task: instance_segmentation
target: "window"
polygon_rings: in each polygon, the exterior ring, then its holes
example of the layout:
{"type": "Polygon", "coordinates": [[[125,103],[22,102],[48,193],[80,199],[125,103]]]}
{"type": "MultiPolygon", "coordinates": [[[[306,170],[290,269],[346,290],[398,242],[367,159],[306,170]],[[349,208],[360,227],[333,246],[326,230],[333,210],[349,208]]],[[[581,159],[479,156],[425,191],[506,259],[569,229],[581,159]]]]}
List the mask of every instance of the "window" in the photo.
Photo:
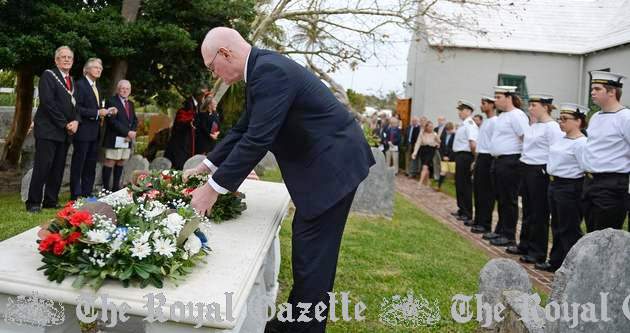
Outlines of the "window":
{"type": "MultiPolygon", "coordinates": [[[[601,110],[601,108],[597,105],[593,103],[592,98],[590,93],[591,89],[590,89],[592,77],[590,71],[589,72],[589,76],[587,92],[588,90],[588,98],[589,98],[588,102],[588,106],[590,110],[589,114],[588,115],[588,119],[595,113],[601,110]]],[[[610,72],[610,68],[606,68],[604,69],[600,69],[597,71],[601,71],[610,72]]]]}
{"type": "Polygon", "coordinates": [[[528,94],[526,82],[526,76],[521,75],[503,74],[498,74],[498,85],[513,86],[517,86],[517,92],[523,100],[523,105],[527,105],[528,101],[528,94]]]}

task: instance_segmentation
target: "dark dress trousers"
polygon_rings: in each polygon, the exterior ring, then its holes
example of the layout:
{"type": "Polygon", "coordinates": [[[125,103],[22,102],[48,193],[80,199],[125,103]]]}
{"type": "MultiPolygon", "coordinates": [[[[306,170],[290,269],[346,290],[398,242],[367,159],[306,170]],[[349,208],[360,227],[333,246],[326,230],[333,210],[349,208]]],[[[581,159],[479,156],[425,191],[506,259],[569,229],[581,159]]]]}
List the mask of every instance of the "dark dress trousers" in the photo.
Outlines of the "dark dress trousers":
{"type": "MultiPolygon", "coordinates": [[[[235,191],[266,153],[271,150],[277,159],[283,178],[296,208],[293,223],[292,246],[293,287],[289,297],[295,311],[298,302],[308,302],[315,304],[321,301],[328,303],[328,292],[332,290],[342,234],[355,192],[360,182],[367,177],[370,166],[376,163],[360,127],[352,115],[320,80],[302,66],[286,57],[270,51],[252,48],[247,64],[246,108],[238,122],[207,157],[218,169],[212,176],[215,182],[230,191],[235,191]]],[[[289,332],[324,332],[326,323],[313,320],[309,322],[286,323],[289,332]]]]}
{"type": "MultiPolygon", "coordinates": [[[[72,95],[66,87],[66,82],[59,69],[46,70],[41,76],[38,87],[40,102],[34,117],[35,154],[33,170],[26,207],[39,207],[42,203],[42,194],[43,190],[43,207],[55,207],[58,203],[58,195],[62,181],[68,147],[71,139],[66,129],[68,123],[75,120],[80,120],[80,116],[76,111],[72,101],[72,95]]],[[[74,81],[70,78],[70,91],[74,94],[74,81]]]]}
{"type": "Polygon", "coordinates": [[[219,118],[216,112],[211,113],[207,112],[198,112],[196,116],[196,125],[195,150],[197,154],[206,154],[212,151],[216,143],[214,139],[209,135],[213,133],[213,129],[220,130],[219,122],[219,118]]]}
{"type": "MultiPolygon", "coordinates": [[[[70,179],[71,199],[75,199],[80,196],[85,197],[91,196],[94,183],[98,149],[99,125],[98,109],[100,109],[101,102],[95,94],[87,78],[85,76],[76,82],[76,99],[77,103],[76,108],[81,116],[81,120],[77,132],[74,136],[73,141],[73,150],[70,179]]],[[[104,96],[99,89],[99,97],[104,96]]]]}

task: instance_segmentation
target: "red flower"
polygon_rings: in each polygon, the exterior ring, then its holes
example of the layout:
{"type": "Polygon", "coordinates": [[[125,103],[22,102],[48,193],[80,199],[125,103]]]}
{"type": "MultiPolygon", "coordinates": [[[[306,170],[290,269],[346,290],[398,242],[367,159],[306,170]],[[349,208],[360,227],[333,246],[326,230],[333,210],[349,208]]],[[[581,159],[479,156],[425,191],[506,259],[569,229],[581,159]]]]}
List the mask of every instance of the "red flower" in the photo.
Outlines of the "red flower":
{"type": "Polygon", "coordinates": [[[162,179],[166,181],[170,181],[173,177],[172,176],[167,174],[165,175],[166,174],[161,174],[162,179]]]}
{"type": "Polygon", "coordinates": [[[74,243],[81,237],[81,233],[77,231],[74,232],[73,232],[66,238],[66,242],[69,244],[73,244],[74,243]]]}
{"type": "Polygon", "coordinates": [[[45,252],[49,251],[51,246],[57,242],[62,240],[60,234],[56,233],[52,233],[47,236],[42,240],[40,241],[39,246],[39,251],[41,252],[45,252]]]}
{"type": "Polygon", "coordinates": [[[64,208],[68,207],[72,207],[74,205],[74,201],[72,200],[70,201],[68,201],[64,207],[64,208]]]}
{"type": "Polygon", "coordinates": [[[143,180],[149,176],[146,174],[140,174],[137,179],[138,183],[139,182],[143,180]]]}
{"type": "Polygon", "coordinates": [[[76,212],[76,210],[70,205],[66,205],[66,207],[61,210],[57,213],[57,217],[63,220],[67,220],[71,218],[76,212]]]}
{"type": "Polygon", "coordinates": [[[92,225],[93,223],[92,219],[92,215],[88,212],[84,211],[78,211],[70,217],[69,223],[74,226],[75,226],[79,227],[81,224],[92,225]]]}
{"type": "Polygon", "coordinates": [[[153,189],[146,193],[146,197],[150,199],[154,199],[158,196],[160,195],[160,191],[156,190],[157,189],[153,189]]]}
{"type": "Polygon", "coordinates": [[[62,255],[65,249],[66,242],[67,241],[61,240],[57,242],[56,242],[53,247],[53,253],[58,256],[62,255]]]}
{"type": "Polygon", "coordinates": [[[190,196],[191,194],[195,189],[196,188],[186,188],[182,190],[181,193],[186,196],[190,196]]]}

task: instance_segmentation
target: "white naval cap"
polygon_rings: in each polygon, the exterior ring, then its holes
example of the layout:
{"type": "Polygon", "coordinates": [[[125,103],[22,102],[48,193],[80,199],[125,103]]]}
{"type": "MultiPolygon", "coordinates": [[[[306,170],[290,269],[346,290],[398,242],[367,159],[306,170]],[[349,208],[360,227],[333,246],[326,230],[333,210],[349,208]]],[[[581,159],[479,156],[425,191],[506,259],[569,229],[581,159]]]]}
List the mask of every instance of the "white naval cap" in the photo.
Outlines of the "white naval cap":
{"type": "Polygon", "coordinates": [[[592,71],[588,73],[590,73],[591,77],[591,84],[596,83],[608,85],[621,88],[623,85],[621,80],[627,78],[620,74],[602,71],[592,71]]]}
{"type": "Polygon", "coordinates": [[[472,103],[466,100],[462,99],[460,99],[457,104],[457,109],[461,110],[463,108],[468,108],[472,111],[476,110],[475,109],[475,105],[472,103]]]}
{"type": "Polygon", "coordinates": [[[560,106],[560,113],[566,113],[583,115],[585,116],[590,110],[588,107],[581,105],[573,103],[561,103],[560,106]]]}
{"type": "Polygon", "coordinates": [[[518,87],[514,86],[495,86],[494,88],[494,92],[497,93],[510,94],[515,93],[518,87]]]}
{"type": "Polygon", "coordinates": [[[486,100],[484,101],[489,101],[493,103],[497,100],[492,96],[488,94],[483,94],[481,99],[482,101],[486,100]]]}
{"type": "Polygon", "coordinates": [[[553,102],[553,96],[546,94],[532,94],[530,95],[529,96],[529,102],[536,102],[548,104],[552,104],[553,102]]]}

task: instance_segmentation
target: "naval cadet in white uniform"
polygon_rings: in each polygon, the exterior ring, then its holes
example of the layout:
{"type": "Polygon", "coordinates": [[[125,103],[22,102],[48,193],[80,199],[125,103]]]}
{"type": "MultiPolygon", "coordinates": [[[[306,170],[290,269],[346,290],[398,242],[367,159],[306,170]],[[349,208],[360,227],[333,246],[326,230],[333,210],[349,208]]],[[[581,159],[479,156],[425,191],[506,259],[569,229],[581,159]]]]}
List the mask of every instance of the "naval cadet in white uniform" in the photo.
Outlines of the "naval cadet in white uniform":
{"type": "Polygon", "coordinates": [[[549,184],[549,178],[546,171],[546,166],[549,156],[550,146],[562,138],[564,134],[561,130],[559,124],[552,118],[551,113],[555,108],[552,95],[532,94],[529,98],[529,114],[533,121],[529,129],[524,135],[522,155],[520,159],[521,165],[523,204],[523,214],[527,219],[523,218],[519,245],[506,248],[506,252],[513,254],[521,254],[520,261],[533,264],[546,262],[547,256],[550,213],[547,192],[549,184]]]}
{"type": "Polygon", "coordinates": [[[521,156],[524,133],[529,130],[529,120],[527,116],[521,109],[521,100],[516,92],[517,86],[495,86],[495,104],[498,110],[502,111],[497,118],[491,141],[491,153],[494,159],[494,172],[495,188],[498,194],[499,222],[495,230],[500,232],[483,234],[485,239],[490,239],[491,244],[497,246],[510,246],[515,245],[515,234],[518,217],[518,196],[521,179],[519,168],[519,160],[521,156]]]}
{"type": "Polygon", "coordinates": [[[453,143],[453,150],[455,154],[455,182],[458,211],[454,214],[468,226],[472,225],[473,212],[472,199],[472,181],[471,166],[474,160],[474,157],[478,135],[478,127],[472,119],[472,114],[475,108],[473,103],[463,100],[459,100],[457,108],[459,117],[462,121],[456,131],[453,143]]]}
{"type": "Polygon", "coordinates": [[[630,199],[629,188],[630,160],[630,109],[620,104],[624,75],[599,71],[592,71],[591,76],[591,96],[594,103],[601,107],[601,111],[594,114],[587,129],[588,138],[582,156],[586,174],[583,194],[586,206],[586,220],[588,231],[601,230],[610,227],[617,229],[622,229],[630,199]]]}
{"type": "Polygon", "coordinates": [[[496,193],[494,189],[492,178],[491,169],[493,161],[490,151],[490,143],[496,120],[494,97],[487,95],[482,96],[480,109],[486,116],[479,129],[477,145],[477,155],[475,163],[473,180],[474,202],[474,221],[470,232],[477,233],[487,233],[491,231],[492,223],[492,217],[496,199],[496,193]]]}
{"type": "Polygon", "coordinates": [[[583,210],[581,198],[583,188],[584,174],[580,156],[587,140],[582,131],[586,126],[586,116],[589,109],[585,106],[569,103],[563,103],[560,107],[560,115],[559,119],[561,129],[565,136],[550,146],[546,170],[550,180],[548,193],[551,216],[551,226],[553,238],[553,244],[548,262],[534,264],[536,269],[554,272],[560,267],[571,247],[583,236],[580,227],[583,216],[583,210]]]}

